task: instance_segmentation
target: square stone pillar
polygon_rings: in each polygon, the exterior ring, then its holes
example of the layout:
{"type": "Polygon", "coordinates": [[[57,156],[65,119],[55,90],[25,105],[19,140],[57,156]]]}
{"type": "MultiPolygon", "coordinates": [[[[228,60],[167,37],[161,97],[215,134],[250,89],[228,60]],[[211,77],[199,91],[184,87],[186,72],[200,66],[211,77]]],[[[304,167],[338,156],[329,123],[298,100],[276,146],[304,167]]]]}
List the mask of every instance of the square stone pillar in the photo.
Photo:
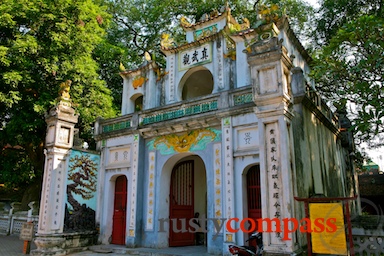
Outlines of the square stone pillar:
{"type": "Polygon", "coordinates": [[[65,158],[73,143],[74,127],[77,122],[78,118],[75,114],[74,110],[70,105],[60,102],[58,105],[51,109],[46,117],[47,126],[45,158],[44,177],[43,182],[41,204],[39,218],[38,234],[53,234],[63,232],[66,192],[66,179],[65,158]]]}
{"type": "Polygon", "coordinates": [[[66,156],[73,145],[74,129],[79,117],[75,115],[75,111],[71,106],[69,95],[69,82],[61,84],[62,94],[57,105],[50,110],[46,117],[47,129],[45,145],[45,161],[42,191],[37,235],[35,241],[38,250],[31,251],[33,255],[65,255],[65,251],[61,248],[65,242],[65,238],[62,236],[64,224],[65,210],[65,204],[67,196],[66,192],[67,184],[66,156]]]}
{"type": "Polygon", "coordinates": [[[290,255],[299,249],[297,245],[295,233],[291,233],[287,235],[288,229],[293,230],[292,222],[288,222],[288,227],[284,227],[283,219],[295,217],[293,186],[293,176],[294,160],[292,147],[293,141],[290,129],[290,121],[293,116],[291,111],[292,103],[292,97],[290,84],[292,63],[288,56],[286,48],[282,45],[282,40],[278,37],[280,32],[276,26],[272,23],[261,28],[255,38],[259,38],[247,49],[247,60],[250,66],[254,92],[255,112],[259,121],[260,137],[260,168],[262,208],[262,218],[272,220],[270,227],[267,221],[263,221],[263,231],[268,231],[263,233],[264,251],[265,255],[290,255]]]}

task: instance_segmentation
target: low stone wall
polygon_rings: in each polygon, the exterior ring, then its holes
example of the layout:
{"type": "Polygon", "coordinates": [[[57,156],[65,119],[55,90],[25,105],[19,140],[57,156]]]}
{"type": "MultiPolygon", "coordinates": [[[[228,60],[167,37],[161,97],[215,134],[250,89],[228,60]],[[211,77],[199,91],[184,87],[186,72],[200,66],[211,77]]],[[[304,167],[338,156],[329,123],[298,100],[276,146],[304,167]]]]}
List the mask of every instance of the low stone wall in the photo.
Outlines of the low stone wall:
{"type": "Polygon", "coordinates": [[[98,233],[95,231],[86,231],[84,232],[64,233],[60,234],[40,235],[35,238],[34,241],[37,247],[36,250],[31,251],[31,255],[39,256],[46,255],[52,255],[59,256],[81,251],[87,249],[88,246],[96,244],[97,240],[98,233]]]}

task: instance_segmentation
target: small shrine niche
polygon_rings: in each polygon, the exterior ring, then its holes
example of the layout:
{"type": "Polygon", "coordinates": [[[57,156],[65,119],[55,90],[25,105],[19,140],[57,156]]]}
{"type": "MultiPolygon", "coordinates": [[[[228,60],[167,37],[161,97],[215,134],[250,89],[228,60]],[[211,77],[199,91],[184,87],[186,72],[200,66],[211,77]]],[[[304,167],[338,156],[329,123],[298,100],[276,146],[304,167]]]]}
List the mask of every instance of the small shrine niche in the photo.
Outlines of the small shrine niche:
{"type": "Polygon", "coordinates": [[[143,95],[141,94],[137,94],[133,96],[132,96],[131,100],[134,102],[135,110],[135,112],[140,111],[143,109],[143,95]]]}

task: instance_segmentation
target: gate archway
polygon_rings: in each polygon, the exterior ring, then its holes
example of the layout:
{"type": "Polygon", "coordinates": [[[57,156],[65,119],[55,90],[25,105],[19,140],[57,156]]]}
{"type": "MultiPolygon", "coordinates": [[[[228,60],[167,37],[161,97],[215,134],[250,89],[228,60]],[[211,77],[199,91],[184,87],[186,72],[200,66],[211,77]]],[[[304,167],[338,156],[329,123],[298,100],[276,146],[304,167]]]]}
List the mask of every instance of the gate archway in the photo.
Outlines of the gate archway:
{"type": "MultiPolygon", "coordinates": [[[[166,202],[159,205],[159,219],[165,219],[180,218],[185,219],[187,225],[190,218],[193,218],[197,212],[202,217],[207,216],[208,211],[207,198],[207,186],[206,167],[204,161],[200,156],[187,153],[181,153],[170,157],[164,165],[161,177],[162,188],[160,194],[160,200],[166,202]],[[186,169],[192,170],[192,172],[186,171],[186,169]],[[176,200],[172,200],[174,196],[176,200]]],[[[159,232],[159,242],[165,246],[185,246],[206,243],[205,236],[197,235],[193,227],[191,234],[181,239],[182,232],[172,234],[173,224],[173,220],[164,223],[163,227],[166,232],[159,232]]],[[[181,220],[175,228],[182,229],[181,220]]]]}

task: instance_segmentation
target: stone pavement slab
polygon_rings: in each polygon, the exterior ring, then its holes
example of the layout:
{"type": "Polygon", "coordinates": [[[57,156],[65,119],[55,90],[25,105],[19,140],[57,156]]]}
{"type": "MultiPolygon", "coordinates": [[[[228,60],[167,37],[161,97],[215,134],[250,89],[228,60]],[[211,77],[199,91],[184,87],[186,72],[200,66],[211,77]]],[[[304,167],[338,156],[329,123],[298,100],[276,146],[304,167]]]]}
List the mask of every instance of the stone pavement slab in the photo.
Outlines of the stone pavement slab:
{"type": "MultiPolygon", "coordinates": [[[[9,236],[3,235],[0,234],[0,256],[19,256],[26,255],[22,253],[23,251],[24,241],[20,240],[18,235],[13,235],[9,236]]],[[[36,247],[34,243],[32,241],[31,246],[31,250],[36,249],[36,247]]]]}
{"type": "MultiPolygon", "coordinates": [[[[109,256],[134,255],[147,256],[202,256],[207,256],[212,255],[207,253],[207,248],[204,246],[197,246],[175,247],[163,248],[159,249],[151,248],[128,248],[124,246],[114,245],[98,245],[89,247],[87,251],[69,254],[69,255],[74,256],[100,256],[104,255],[109,256]]],[[[20,240],[18,235],[14,235],[8,236],[0,234],[0,256],[21,256],[26,255],[22,253],[23,249],[24,241],[20,240]]],[[[36,246],[32,241],[31,246],[31,250],[36,249],[36,246]]]]}
{"type": "Polygon", "coordinates": [[[69,255],[74,256],[96,256],[105,255],[114,256],[129,255],[152,256],[198,256],[196,255],[203,256],[207,256],[211,255],[207,253],[207,248],[204,246],[195,246],[177,247],[163,248],[159,249],[151,248],[128,248],[123,246],[113,245],[99,245],[90,247],[88,251],[81,252],[72,254],[69,255]]]}

